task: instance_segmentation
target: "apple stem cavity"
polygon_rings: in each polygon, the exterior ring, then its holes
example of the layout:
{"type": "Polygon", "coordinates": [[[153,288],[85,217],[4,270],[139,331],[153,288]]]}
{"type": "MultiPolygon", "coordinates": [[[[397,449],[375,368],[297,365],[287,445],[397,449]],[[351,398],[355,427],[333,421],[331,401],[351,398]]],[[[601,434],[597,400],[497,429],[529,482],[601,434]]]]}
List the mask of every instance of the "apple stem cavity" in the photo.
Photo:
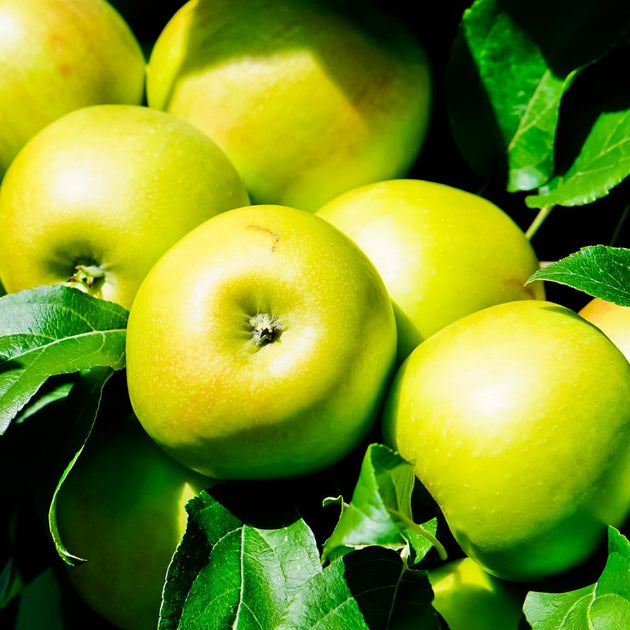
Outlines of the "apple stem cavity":
{"type": "Polygon", "coordinates": [[[75,271],[72,276],[68,279],[67,284],[70,286],[81,289],[89,293],[91,290],[96,289],[95,284],[100,284],[97,282],[105,277],[105,271],[96,265],[91,265],[77,264],[75,267],[75,271]]]}
{"type": "Polygon", "coordinates": [[[283,330],[279,319],[268,313],[259,313],[249,318],[249,324],[251,328],[252,335],[252,339],[256,347],[261,347],[277,340],[280,336],[283,330]]]}

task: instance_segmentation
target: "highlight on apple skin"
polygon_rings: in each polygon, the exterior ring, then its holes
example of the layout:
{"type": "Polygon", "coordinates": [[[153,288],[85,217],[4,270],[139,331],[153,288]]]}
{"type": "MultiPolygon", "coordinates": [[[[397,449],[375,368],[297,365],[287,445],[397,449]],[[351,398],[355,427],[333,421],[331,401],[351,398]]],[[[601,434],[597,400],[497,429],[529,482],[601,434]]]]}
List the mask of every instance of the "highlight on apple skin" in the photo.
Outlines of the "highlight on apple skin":
{"type": "Polygon", "coordinates": [[[344,234],[312,213],[284,206],[254,205],[221,213],[189,233],[163,255],[143,281],[130,312],[126,338],[127,384],[134,411],[149,434],[177,460],[205,475],[220,478],[272,478],[304,475],[326,468],[349,454],[375,425],[394,364],[397,331],[392,306],[381,277],[364,253],[344,234]]]}
{"type": "Polygon", "coordinates": [[[622,353],[602,332],[568,308],[541,300],[522,300],[496,305],[459,319],[420,344],[400,367],[388,394],[384,416],[384,435],[413,466],[418,478],[435,499],[461,549],[490,572],[509,581],[533,581],[571,570],[587,559],[601,542],[609,524],[619,527],[630,514],[630,382],[630,365],[622,353]]]}
{"type": "Polygon", "coordinates": [[[160,255],[187,232],[216,213],[250,203],[247,193],[233,166],[222,151],[203,133],[191,125],[167,113],[141,106],[113,104],[89,106],[70,112],[38,132],[18,153],[0,185],[0,277],[6,291],[13,292],[38,286],[69,282],[94,296],[118,303],[128,309],[143,278],[160,255]]]}
{"type": "Polygon", "coordinates": [[[190,0],[176,12],[157,38],[147,65],[147,98],[149,106],[170,112],[201,128],[224,150],[244,181],[253,203],[286,205],[312,211],[336,195],[362,184],[406,175],[422,149],[429,125],[432,102],[432,80],[428,59],[420,43],[408,29],[375,3],[304,0],[239,0],[190,0]]]}
{"type": "Polygon", "coordinates": [[[0,179],[23,144],[40,130],[58,118],[76,109],[97,104],[115,103],[140,105],[144,98],[146,61],[135,35],[120,14],[106,0],[5,0],[0,5],[0,134],[0,179]]]}
{"type": "Polygon", "coordinates": [[[536,252],[520,228],[507,213],[483,197],[440,183],[416,179],[399,179],[368,184],[339,195],[318,209],[316,214],[330,222],[354,240],[374,263],[385,283],[394,305],[397,323],[398,344],[397,363],[401,363],[420,342],[448,324],[475,311],[498,303],[523,299],[543,299],[545,294],[543,282],[526,283],[539,266],[536,252]]]}

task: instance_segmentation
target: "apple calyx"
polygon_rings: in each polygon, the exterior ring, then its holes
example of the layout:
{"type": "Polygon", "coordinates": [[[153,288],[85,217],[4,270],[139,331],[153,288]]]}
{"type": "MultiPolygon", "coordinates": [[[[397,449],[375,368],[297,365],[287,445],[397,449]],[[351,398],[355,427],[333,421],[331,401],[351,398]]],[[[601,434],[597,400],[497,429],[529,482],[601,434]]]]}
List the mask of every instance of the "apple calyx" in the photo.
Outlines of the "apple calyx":
{"type": "Polygon", "coordinates": [[[75,267],[75,271],[72,276],[68,279],[67,284],[76,288],[81,289],[89,293],[93,293],[98,287],[105,276],[105,271],[96,265],[91,265],[77,264],[75,267]]]}
{"type": "Polygon", "coordinates": [[[257,347],[261,347],[277,340],[281,334],[283,329],[279,319],[268,313],[259,313],[249,318],[248,322],[251,329],[253,343],[257,347]]]}

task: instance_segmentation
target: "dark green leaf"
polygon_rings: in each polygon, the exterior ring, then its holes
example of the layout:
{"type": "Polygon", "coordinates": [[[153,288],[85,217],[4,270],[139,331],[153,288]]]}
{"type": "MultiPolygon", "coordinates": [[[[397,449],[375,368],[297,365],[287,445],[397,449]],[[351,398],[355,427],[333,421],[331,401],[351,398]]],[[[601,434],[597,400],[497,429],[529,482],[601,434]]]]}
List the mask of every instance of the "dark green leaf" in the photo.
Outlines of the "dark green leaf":
{"type": "Polygon", "coordinates": [[[414,523],[411,508],[411,496],[415,480],[413,467],[396,453],[383,444],[373,444],[368,447],[361,468],[360,474],[349,505],[343,505],[339,521],[333,532],[324,545],[323,560],[346,550],[375,545],[396,549],[404,549],[411,541],[418,561],[434,546],[443,551],[435,539],[436,522],[434,518],[426,527],[414,523]]]}
{"type": "Polygon", "coordinates": [[[432,604],[433,592],[426,572],[410,569],[400,556],[387,549],[372,547],[343,556],[346,567],[345,578],[350,590],[355,598],[364,617],[370,628],[384,628],[388,630],[405,630],[414,626],[428,630],[441,628],[432,604]]]}
{"type": "Polygon", "coordinates": [[[69,394],[74,384],[72,381],[59,383],[48,391],[44,392],[39,391],[21,411],[14,419],[14,423],[21,423],[41,410],[48,405],[65,399],[69,394]]]}
{"type": "Polygon", "coordinates": [[[377,628],[385,630],[405,630],[409,628],[438,629],[440,625],[432,605],[433,594],[426,572],[409,570],[398,553],[379,547],[371,547],[349,553],[325,567],[323,571],[306,582],[291,603],[283,620],[277,630],[290,630],[340,628],[377,628]]]}
{"type": "Polygon", "coordinates": [[[176,630],[179,625],[184,605],[194,581],[199,573],[208,562],[212,548],[224,536],[242,525],[241,521],[204,490],[185,505],[188,516],[186,530],[168,568],[160,613],[159,630],[176,630]]]}
{"type": "Polygon", "coordinates": [[[563,284],[584,292],[591,296],[596,297],[624,306],[630,306],[630,249],[599,245],[583,247],[577,252],[539,269],[527,281],[544,280],[563,284]]]}
{"type": "Polygon", "coordinates": [[[577,628],[588,628],[594,630],[605,630],[630,627],[630,542],[612,526],[608,528],[608,560],[597,583],[572,591],[561,593],[529,592],[526,598],[523,609],[527,620],[534,630],[573,630],[577,628]]]}
{"type": "Polygon", "coordinates": [[[31,630],[44,628],[48,630],[67,630],[68,626],[63,616],[61,587],[52,568],[47,568],[29,583],[21,593],[15,626],[14,630],[31,630]]]}
{"type": "Polygon", "coordinates": [[[498,0],[478,0],[464,13],[459,36],[448,71],[449,109],[456,138],[463,153],[475,168],[484,175],[495,176],[500,169],[505,172],[507,190],[532,190],[547,181],[554,171],[554,142],[561,99],[573,76],[572,72],[561,73],[551,68],[539,44],[527,30],[527,24],[519,23],[510,13],[506,5],[498,0]]]}
{"type": "Polygon", "coordinates": [[[217,630],[228,627],[242,630],[250,628],[275,629],[290,600],[303,583],[321,570],[315,538],[309,527],[301,519],[286,527],[266,530],[245,525],[228,533],[213,546],[208,563],[197,574],[184,604],[180,623],[181,627],[189,629],[217,630]]]}
{"type": "Polygon", "coordinates": [[[567,206],[586,205],[608,194],[610,190],[630,175],[630,109],[623,111],[602,112],[591,129],[577,157],[566,173],[554,178],[538,195],[531,195],[526,198],[526,204],[533,208],[556,205],[567,206]]]}
{"type": "Polygon", "coordinates": [[[326,630],[333,628],[340,630],[370,630],[353,595],[349,589],[345,579],[346,566],[343,558],[334,561],[308,580],[304,584],[290,603],[282,620],[275,630],[326,630]]]}
{"type": "MultiPolygon", "coordinates": [[[[447,104],[455,137],[462,152],[476,171],[486,177],[505,179],[509,191],[531,190],[545,185],[556,172],[556,136],[562,113],[561,106],[575,76],[603,57],[626,37],[630,16],[630,4],[621,0],[590,0],[585,2],[533,0],[526,3],[515,0],[477,0],[464,14],[447,69],[447,104]]],[[[591,196],[610,188],[625,168],[620,163],[614,175],[592,172],[613,158],[615,139],[602,128],[595,131],[571,177],[587,169],[591,172],[589,182],[583,181],[580,194],[591,196]],[[589,193],[584,191],[585,186],[591,186],[589,193]]],[[[534,202],[540,207],[561,201],[545,201],[541,199],[534,202]]],[[[620,64],[616,73],[623,75],[627,65],[620,64]]],[[[613,120],[605,123],[610,133],[613,120]]],[[[617,149],[617,157],[628,154],[617,149]]],[[[623,131],[619,128],[617,138],[621,139],[623,131]]],[[[610,111],[602,107],[598,113],[610,111]]],[[[616,85],[622,86],[617,77],[616,85]]]]}
{"type": "Polygon", "coordinates": [[[6,606],[20,589],[22,585],[20,577],[14,569],[13,559],[9,558],[4,565],[0,573],[0,610],[6,606]]]}
{"type": "Polygon", "coordinates": [[[78,410],[75,428],[75,434],[71,438],[78,446],[74,455],[61,476],[55,489],[49,509],[48,519],[50,532],[59,556],[69,565],[73,566],[85,562],[85,560],[73,554],[70,550],[66,549],[60,536],[57,523],[56,512],[57,498],[63,483],[71,471],[83,450],[92,432],[100,406],[103,390],[113,373],[113,369],[105,367],[96,367],[84,373],[72,389],[71,395],[78,410]]]}
{"type": "Polygon", "coordinates": [[[121,369],[124,365],[125,335],[127,311],[118,305],[94,298],[78,290],[63,286],[45,286],[0,297],[0,434],[6,430],[12,420],[50,376],[70,373],[99,366],[121,369]]]}

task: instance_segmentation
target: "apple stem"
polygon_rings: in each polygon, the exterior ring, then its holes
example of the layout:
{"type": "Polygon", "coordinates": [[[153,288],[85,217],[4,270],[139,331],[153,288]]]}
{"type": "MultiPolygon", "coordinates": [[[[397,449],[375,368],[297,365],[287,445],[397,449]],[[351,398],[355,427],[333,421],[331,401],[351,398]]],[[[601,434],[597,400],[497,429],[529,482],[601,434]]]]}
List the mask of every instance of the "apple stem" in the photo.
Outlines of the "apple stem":
{"type": "Polygon", "coordinates": [[[447,558],[447,553],[445,548],[437,538],[421,525],[416,523],[400,512],[390,509],[389,512],[404,522],[405,526],[426,538],[436,550],[441,561],[445,561],[447,558]]]}
{"type": "Polygon", "coordinates": [[[68,279],[67,284],[89,292],[93,287],[96,281],[105,277],[105,271],[96,265],[89,265],[77,264],[75,267],[75,271],[72,276],[68,279]]]}
{"type": "Polygon", "coordinates": [[[251,326],[253,343],[258,347],[271,343],[277,340],[282,332],[282,327],[279,319],[267,313],[258,313],[249,319],[249,325],[251,326]]]}
{"type": "Polygon", "coordinates": [[[539,209],[539,211],[533,221],[530,225],[525,234],[527,239],[531,241],[531,240],[550,213],[555,206],[553,205],[547,205],[539,209]]]}

